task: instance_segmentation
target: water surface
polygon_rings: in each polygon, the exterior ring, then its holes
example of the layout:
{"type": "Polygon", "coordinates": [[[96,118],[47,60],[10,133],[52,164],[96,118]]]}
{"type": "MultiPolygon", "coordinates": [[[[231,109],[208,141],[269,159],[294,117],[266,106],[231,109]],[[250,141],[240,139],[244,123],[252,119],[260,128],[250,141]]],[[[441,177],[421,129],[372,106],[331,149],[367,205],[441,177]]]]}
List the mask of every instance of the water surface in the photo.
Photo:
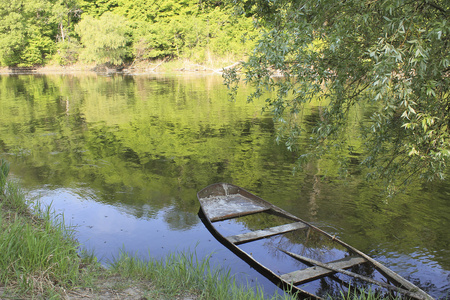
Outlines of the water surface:
{"type": "MultiPolygon", "coordinates": [[[[191,250],[201,257],[212,254],[212,264],[230,268],[242,284],[258,281],[269,294],[277,289],[216,241],[204,227],[197,215],[199,205],[195,194],[204,187],[215,182],[229,182],[240,186],[333,234],[384,263],[437,298],[446,296],[450,289],[449,181],[414,184],[403,194],[388,200],[379,195],[379,189],[369,185],[356,174],[344,182],[334,175],[333,155],[321,161],[309,163],[304,169],[293,174],[296,158],[302,152],[293,153],[275,142],[277,127],[268,114],[260,113],[264,100],[258,103],[248,103],[244,100],[249,89],[243,88],[236,102],[230,102],[220,76],[104,76],[81,75],[22,75],[0,76],[0,155],[10,161],[12,176],[20,180],[30,199],[39,199],[64,215],[66,221],[76,226],[78,240],[105,262],[115,258],[122,248],[141,257],[161,257],[169,252],[191,250]]],[[[320,107],[310,104],[302,117],[306,129],[319,117],[320,107]]],[[[307,136],[303,145],[308,146],[307,136]]]]}

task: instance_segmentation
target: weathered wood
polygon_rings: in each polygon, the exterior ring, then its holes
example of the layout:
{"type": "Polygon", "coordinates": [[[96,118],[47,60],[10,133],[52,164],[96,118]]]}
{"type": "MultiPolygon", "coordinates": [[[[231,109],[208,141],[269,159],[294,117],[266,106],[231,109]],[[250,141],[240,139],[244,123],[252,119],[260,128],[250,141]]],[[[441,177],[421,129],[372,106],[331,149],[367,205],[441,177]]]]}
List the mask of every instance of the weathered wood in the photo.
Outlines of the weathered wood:
{"type": "Polygon", "coordinates": [[[217,195],[212,197],[204,198],[199,199],[206,214],[211,221],[212,222],[216,222],[262,212],[269,210],[271,207],[248,198],[243,195],[239,194],[232,194],[230,195],[217,195]]]}
{"type": "Polygon", "coordinates": [[[226,237],[227,240],[237,245],[253,241],[272,236],[293,231],[300,229],[308,228],[310,227],[301,222],[295,222],[297,223],[292,223],[273,227],[265,229],[253,231],[247,233],[226,237]]]}
{"type": "MultiPolygon", "coordinates": [[[[326,268],[320,267],[315,266],[301,270],[299,270],[281,275],[282,279],[297,285],[303,283],[311,281],[322,277],[331,275],[336,272],[326,268]]],[[[347,269],[360,264],[367,262],[364,258],[351,256],[347,257],[328,263],[328,264],[341,269],[347,269]]]]}
{"type": "Polygon", "coordinates": [[[260,209],[244,211],[239,211],[220,216],[215,217],[210,219],[212,223],[213,222],[222,221],[226,220],[240,217],[253,214],[260,213],[268,210],[268,208],[262,208],[260,209]]]}
{"type": "MultiPolygon", "coordinates": [[[[428,299],[433,300],[431,296],[410,282],[364,253],[322,230],[253,194],[237,186],[226,183],[215,183],[201,190],[197,194],[201,207],[199,215],[207,227],[219,241],[243,259],[273,282],[291,292],[299,292],[302,298],[320,299],[320,297],[307,292],[300,287],[291,284],[296,281],[304,282],[326,276],[333,278],[335,273],[344,271],[354,265],[361,263],[372,264],[387,281],[393,284],[386,288],[407,291],[403,294],[417,300],[428,299]],[[283,225],[248,233],[233,235],[227,238],[220,234],[212,222],[219,221],[262,212],[291,220],[294,224],[298,222],[306,227],[343,247],[355,256],[328,263],[326,267],[317,266],[286,274],[281,276],[254,259],[251,255],[236,245],[246,242],[278,234],[289,228],[289,224],[283,225]],[[334,268],[331,271],[330,266],[334,268]]],[[[358,275],[350,272],[348,276],[358,275]]],[[[382,286],[377,282],[376,284],[382,286]]]]}
{"type": "Polygon", "coordinates": [[[353,272],[351,272],[335,266],[330,263],[324,263],[290,252],[285,250],[279,249],[281,251],[298,260],[306,262],[332,271],[341,273],[345,275],[353,277],[385,288],[391,291],[399,292],[404,295],[418,299],[428,299],[419,294],[418,294],[413,291],[411,291],[379,281],[373,279],[353,272]]]}

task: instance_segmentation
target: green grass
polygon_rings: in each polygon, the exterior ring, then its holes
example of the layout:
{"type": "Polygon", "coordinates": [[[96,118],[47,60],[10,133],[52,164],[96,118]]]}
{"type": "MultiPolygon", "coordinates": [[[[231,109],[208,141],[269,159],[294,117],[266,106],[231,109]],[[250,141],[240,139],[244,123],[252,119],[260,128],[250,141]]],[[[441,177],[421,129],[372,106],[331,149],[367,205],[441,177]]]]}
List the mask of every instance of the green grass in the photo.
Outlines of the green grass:
{"type": "Polygon", "coordinates": [[[21,190],[18,185],[5,180],[10,168],[4,160],[0,160],[0,251],[1,255],[0,266],[0,285],[4,286],[15,294],[43,294],[53,294],[59,290],[70,288],[83,282],[87,282],[89,277],[85,272],[79,270],[84,260],[78,255],[78,245],[71,235],[72,231],[65,226],[63,218],[54,214],[50,208],[42,209],[37,203],[30,209],[21,190]]]}
{"type": "Polygon", "coordinates": [[[156,260],[151,258],[144,260],[131,256],[124,251],[122,251],[120,256],[110,265],[110,271],[132,279],[141,280],[143,279],[151,281],[153,285],[158,288],[153,292],[158,292],[165,297],[174,298],[188,294],[194,295],[201,299],[241,299],[245,300],[258,299],[296,299],[292,296],[288,295],[276,295],[270,298],[265,297],[262,290],[259,288],[254,289],[239,286],[230,272],[222,269],[210,269],[209,257],[199,260],[194,253],[175,253],[167,255],[164,259],[156,260]]]}

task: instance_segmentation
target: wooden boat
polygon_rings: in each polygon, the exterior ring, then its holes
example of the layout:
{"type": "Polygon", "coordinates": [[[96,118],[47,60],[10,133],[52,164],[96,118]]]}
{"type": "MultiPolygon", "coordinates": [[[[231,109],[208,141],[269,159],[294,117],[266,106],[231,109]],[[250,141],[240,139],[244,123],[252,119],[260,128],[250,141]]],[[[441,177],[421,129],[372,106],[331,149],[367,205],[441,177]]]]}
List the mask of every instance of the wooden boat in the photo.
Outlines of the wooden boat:
{"type": "Polygon", "coordinates": [[[239,187],[231,184],[223,183],[217,183],[209,186],[198,192],[197,196],[201,206],[199,214],[203,222],[215,238],[267,278],[285,290],[295,293],[301,298],[308,299],[321,299],[330,293],[317,293],[317,288],[313,291],[308,290],[310,282],[319,281],[320,287],[329,282],[340,290],[337,295],[350,289],[358,291],[355,287],[364,287],[365,292],[369,289],[384,295],[390,294],[404,298],[417,299],[433,299],[430,295],[385,266],[358,250],[316,227],[239,187]],[[273,266],[263,263],[267,261],[267,251],[276,258],[273,266]],[[279,269],[281,265],[287,265],[291,270],[287,272],[279,269]],[[266,250],[258,251],[258,247],[266,250]]]}

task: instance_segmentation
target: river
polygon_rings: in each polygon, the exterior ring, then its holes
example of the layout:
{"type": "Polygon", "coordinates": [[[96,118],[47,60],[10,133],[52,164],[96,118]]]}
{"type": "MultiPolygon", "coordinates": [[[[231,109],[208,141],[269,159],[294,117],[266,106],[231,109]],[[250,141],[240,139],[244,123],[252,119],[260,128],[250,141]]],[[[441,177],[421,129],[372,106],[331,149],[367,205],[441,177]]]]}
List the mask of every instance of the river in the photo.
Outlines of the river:
{"type": "MultiPolygon", "coordinates": [[[[417,182],[408,187],[405,192],[389,199],[380,194],[381,189],[367,183],[356,173],[344,180],[337,177],[332,158],[310,163],[301,170],[293,171],[300,152],[289,152],[283,144],[275,142],[278,126],[267,113],[260,112],[265,101],[246,103],[249,88],[243,87],[234,102],[230,101],[220,75],[144,75],[134,76],[87,74],[22,75],[0,75],[0,156],[11,162],[11,177],[20,181],[29,199],[48,204],[70,224],[74,226],[76,239],[106,263],[112,260],[124,250],[141,257],[162,257],[169,252],[186,251],[196,252],[198,257],[211,256],[212,264],[230,269],[240,283],[254,285],[257,281],[269,295],[278,289],[216,241],[196,216],[200,207],[195,194],[207,185],[217,182],[228,182],[238,185],[317,226],[377,259],[437,298],[445,298],[450,290],[450,182],[417,182]]],[[[303,121],[306,127],[313,123],[320,108],[312,103],[304,112],[303,121]]],[[[355,166],[359,158],[354,156],[355,166]]]]}

